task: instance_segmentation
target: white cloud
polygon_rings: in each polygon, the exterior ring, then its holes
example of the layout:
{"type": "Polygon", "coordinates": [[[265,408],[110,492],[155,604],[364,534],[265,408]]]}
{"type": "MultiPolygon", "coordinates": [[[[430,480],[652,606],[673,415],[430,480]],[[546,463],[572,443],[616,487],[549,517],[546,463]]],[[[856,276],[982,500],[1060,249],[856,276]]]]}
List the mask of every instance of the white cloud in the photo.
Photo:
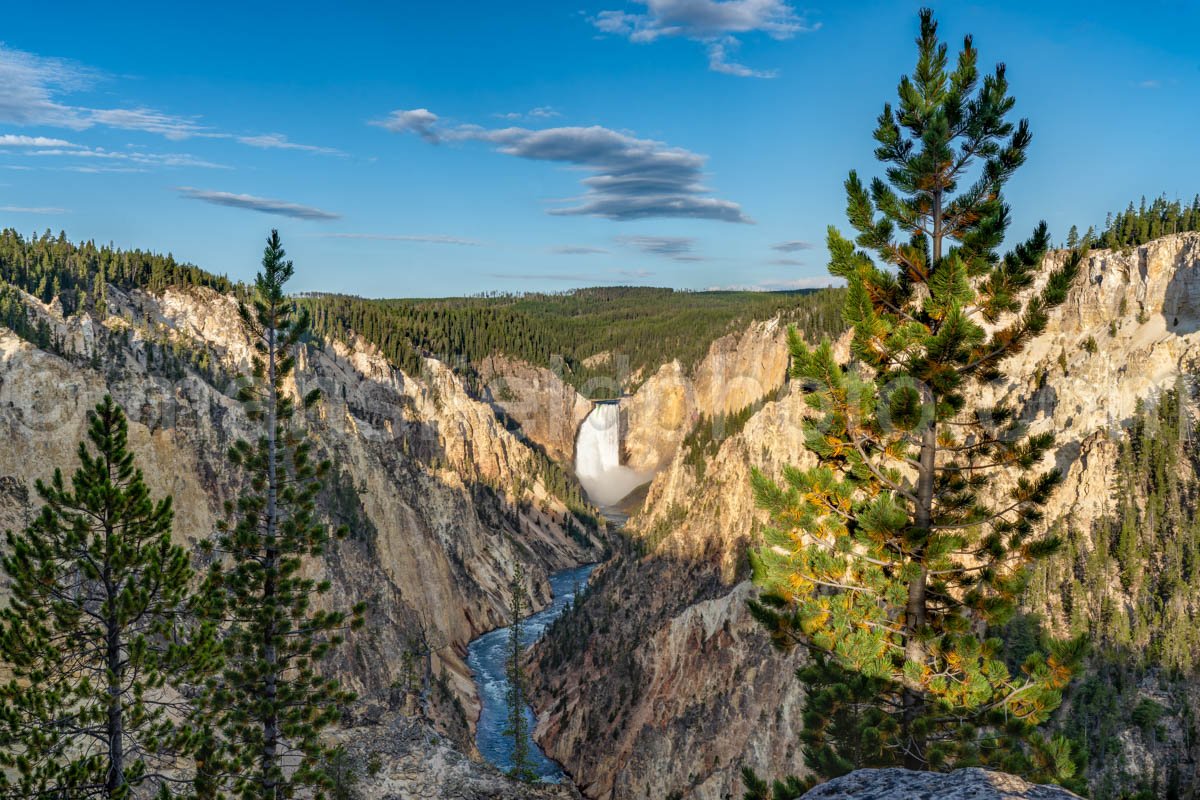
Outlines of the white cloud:
{"type": "Polygon", "coordinates": [[[645,253],[668,258],[677,261],[691,262],[705,260],[701,257],[694,254],[696,239],[689,237],[661,236],[642,236],[624,236],[615,238],[618,243],[638,249],[645,253]]]}
{"type": "Polygon", "coordinates": [[[602,248],[590,246],[568,245],[564,245],[551,248],[550,252],[562,255],[581,255],[604,254],[608,254],[612,251],[602,248]]]}
{"type": "Polygon", "coordinates": [[[706,157],[659,141],[638,138],[600,126],[551,128],[536,130],[520,127],[487,129],[476,125],[441,126],[439,117],[427,109],[395,110],[384,120],[373,123],[392,131],[413,133],[432,143],[473,141],[489,143],[502,153],[526,159],[561,163],[579,167],[592,174],[582,180],[586,192],[570,205],[549,210],[553,215],[586,215],[622,220],[662,217],[678,217],[749,223],[739,204],[711,196],[702,179],[706,157]]]}
{"type": "Polygon", "coordinates": [[[561,113],[549,106],[540,106],[532,109],[526,112],[514,112],[502,113],[494,115],[498,118],[512,121],[516,121],[524,119],[548,119],[562,116],[561,113]]]}
{"type": "Polygon", "coordinates": [[[728,51],[736,49],[740,44],[737,40],[731,37],[726,37],[721,40],[712,42],[708,44],[709,66],[711,71],[741,77],[752,77],[766,79],[771,79],[778,76],[778,70],[755,70],[742,64],[730,61],[728,57],[728,51]]]}
{"type": "Polygon", "coordinates": [[[248,136],[237,136],[235,140],[242,144],[263,149],[271,149],[290,150],[332,155],[344,155],[343,151],[334,148],[291,142],[285,135],[276,133],[248,136]]]}
{"type": "Polygon", "coordinates": [[[776,40],[787,40],[800,33],[818,30],[819,24],[810,24],[786,0],[633,0],[639,5],[645,7],[645,11],[636,13],[620,10],[603,10],[591,20],[594,26],[604,33],[623,36],[635,43],[649,43],[665,37],[680,37],[707,44],[710,70],[741,77],[773,78],[777,73],[773,70],[756,70],[729,60],[729,53],[740,45],[739,35],[760,33],[776,40]]]}
{"type": "Polygon", "coordinates": [[[77,145],[65,140],[40,136],[29,136],[9,134],[0,135],[0,147],[62,147],[69,148],[82,147],[77,145]]]}
{"type": "Polygon", "coordinates": [[[176,188],[182,197],[217,205],[256,211],[263,213],[304,220],[327,221],[341,219],[339,214],[313,207],[280,200],[219,191],[202,190],[184,186],[176,188]]]}
{"type": "MultiPolygon", "coordinates": [[[[174,141],[196,138],[233,139],[245,145],[325,153],[339,153],[335,149],[292,143],[281,134],[267,134],[252,136],[232,136],[202,124],[198,116],[181,116],[142,106],[107,108],[96,108],[67,102],[65,97],[90,88],[107,78],[97,71],[66,60],[45,57],[7,47],[0,43],[0,123],[21,126],[47,126],[79,131],[100,127],[153,134],[174,141]]],[[[16,142],[4,142],[3,139],[45,139],[40,143],[31,143],[27,146],[57,147],[79,147],[63,140],[7,135],[0,138],[0,145],[26,146],[16,142]]]]}
{"type": "Polygon", "coordinates": [[[208,161],[186,153],[151,153],[140,151],[117,151],[100,148],[91,148],[68,144],[68,147],[21,150],[12,154],[21,156],[90,159],[125,162],[147,167],[188,167],[222,169],[229,169],[224,165],[208,161]]]}
{"type": "Polygon", "coordinates": [[[0,212],[33,214],[40,215],[54,215],[67,213],[67,209],[55,207],[31,207],[9,206],[0,206],[0,212]]]}
{"type": "Polygon", "coordinates": [[[369,123],[395,133],[410,132],[414,133],[432,144],[438,144],[441,138],[434,127],[439,122],[439,117],[425,108],[407,110],[396,110],[390,113],[387,118],[369,123]]]}

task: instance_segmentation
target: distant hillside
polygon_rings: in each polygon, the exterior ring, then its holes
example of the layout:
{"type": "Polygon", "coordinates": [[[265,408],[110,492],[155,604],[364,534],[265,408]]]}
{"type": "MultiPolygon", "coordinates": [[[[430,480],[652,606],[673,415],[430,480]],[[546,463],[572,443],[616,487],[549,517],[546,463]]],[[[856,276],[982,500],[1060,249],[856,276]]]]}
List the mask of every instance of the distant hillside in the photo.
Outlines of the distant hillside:
{"type": "Polygon", "coordinates": [[[840,314],[842,289],[777,292],[722,291],[692,292],[643,287],[584,288],[567,293],[510,295],[463,298],[372,300],[341,295],[320,295],[303,299],[313,313],[317,332],[342,339],[352,330],[381,348],[385,355],[404,370],[418,369],[420,355],[431,355],[450,364],[469,379],[475,376],[474,365],[493,354],[504,354],[540,366],[554,368],[560,356],[563,380],[579,389],[595,376],[622,377],[629,388],[662,364],[677,358],[688,370],[703,357],[712,341],[749,322],[781,316],[811,336],[835,335],[843,329],[840,314]]]}

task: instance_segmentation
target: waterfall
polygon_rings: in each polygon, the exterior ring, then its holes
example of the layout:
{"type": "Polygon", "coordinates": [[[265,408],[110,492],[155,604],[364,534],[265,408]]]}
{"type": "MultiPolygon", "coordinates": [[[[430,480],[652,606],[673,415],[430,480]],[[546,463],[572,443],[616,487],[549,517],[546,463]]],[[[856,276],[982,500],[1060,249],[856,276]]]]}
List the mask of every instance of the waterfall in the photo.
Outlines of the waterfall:
{"type": "Polygon", "coordinates": [[[617,402],[597,403],[581,425],[576,442],[576,474],[591,501],[601,506],[613,506],[636,488],[650,479],[652,474],[631,469],[620,464],[620,409],[617,402]]]}

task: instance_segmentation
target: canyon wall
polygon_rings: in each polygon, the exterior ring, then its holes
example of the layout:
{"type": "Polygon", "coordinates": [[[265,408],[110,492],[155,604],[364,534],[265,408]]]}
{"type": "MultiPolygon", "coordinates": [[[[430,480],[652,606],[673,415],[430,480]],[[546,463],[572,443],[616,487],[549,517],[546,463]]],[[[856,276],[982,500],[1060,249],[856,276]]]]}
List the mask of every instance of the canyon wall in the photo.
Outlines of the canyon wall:
{"type": "MultiPolygon", "coordinates": [[[[329,602],[344,607],[360,599],[368,602],[367,625],[338,652],[335,669],[352,688],[367,697],[384,691],[403,676],[404,655],[422,632],[434,648],[433,672],[443,672],[472,726],[477,700],[464,660],[466,643],[477,634],[505,623],[506,582],[512,563],[521,562],[531,578],[533,601],[539,607],[549,599],[548,572],[599,558],[600,541],[580,542],[566,533],[566,506],[545,489],[540,459],[497,421],[491,407],[472,400],[448,367],[427,359],[420,379],[400,373],[363,342],[306,345],[289,392],[321,388],[324,399],[307,422],[321,453],[335,465],[320,502],[328,517],[351,526],[349,539],[333,547],[320,576],[333,580],[329,602]]],[[[101,321],[84,314],[65,321],[56,307],[29,298],[29,307],[52,327],[56,352],[40,349],[5,329],[0,330],[0,527],[20,528],[39,505],[32,482],[49,477],[57,466],[69,474],[77,464],[76,448],[85,434],[86,413],[108,392],[129,414],[131,446],[154,494],[174,496],[176,538],[188,545],[211,535],[225,503],[246,488],[225,457],[231,443],[252,433],[228,377],[248,367],[251,346],[232,299],[206,289],[168,289],[163,295],[123,294],[109,287],[109,316],[101,321]],[[208,372],[185,366],[199,352],[208,372]]]]}
{"type": "MultiPolygon", "coordinates": [[[[777,319],[749,323],[744,329],[713,340],[704,358],[696,365],[685,365],[676,360],[662,365],[621,401],[623,464],[638,472],[653,472],[668,466],[683,440],[701,418],[736,412],[770,394],[784,382],[787,368],[786,327],[777,319]]],[[[519,424],[520,433],[565,466],[573,463],[575,439],[580,425],[591,409],[590,402],[562,379],[562,371],[536,366],[497,354],[476,365],[484,386],[485,399],[519,424]]],[[[619,358],[607,356],[605,362],[614,364],[611,385],[620,386],[627,376],[619,375],[619,358]]]]}
{"type": "MultiPolygon", "coordinates": [[[[746,614],[743,599],[754,590],[746,581],[745,551],[765,517],[754,507],[747,476],[752,465],[776,475],[784,464],[807,464],[799,423],[807,411],[800,390],[793,388],[755,413],[740,432],[726,438],[700,468],[680,450],[652,483],[643,510],[629,522],[639,545],[603,571],[575,619],[578,630],[557,629],[543,646],[539,676],[540,740],[575,775],[588,798],[621,800],[678,792],[681,798],[715,800],[740,794],[739,768],[744,764],[766,774],[803,773],[799,744],[801,689],[789,674],[793,663],[771,651],[746,614]],[[710,671],[698,654],[718,651],[724,679],[710,671]]],[[[1090,255],[1065,304],[1054,311],[1047,329],[1004,365],[1005,380],[974,390],[973,402],[1005,401],[1021,409],[1033,432],[1054,430],[1058,445],[1046,462],[1059,464],[1067,477],[1048,509],[1049,520],[1066,519],[1083,528],[1111,510],[1112,431],[1131,418],[1139,401],[1150,399],[1196,369],[1200,351],[1200,234],[1173,235],[1125,252],[1097,251],[1090,255]]]]}

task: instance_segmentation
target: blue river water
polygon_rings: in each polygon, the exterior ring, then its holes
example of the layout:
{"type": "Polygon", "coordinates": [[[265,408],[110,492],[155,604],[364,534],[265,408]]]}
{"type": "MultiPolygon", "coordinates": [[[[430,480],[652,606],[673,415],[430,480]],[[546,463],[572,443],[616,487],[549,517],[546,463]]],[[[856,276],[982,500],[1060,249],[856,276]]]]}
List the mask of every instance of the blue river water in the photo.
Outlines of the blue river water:
{"type": "MultiPolygon", "coordinates": [[[[481,701],[481,712],[477,727],[476,744],[484,759],[504,772],[511,770],[513,745],[511,737],[504,734],[507,723],[506,693],[509,685],[505,668],[509,631],[508,627],[492,631],[477,638],[469,644],[467,663],[473,673],[481,701]]],[[[577,591],[585,587],[596,564],[592,564],[553,573],[549,578],[554,597],[550,605],[525,620],[524,643],[528,646],[534,643],[551,623],[572,603],[577,591]]],[[[564,776],[560,766],[544,754],[530,735],[529,748],[533,769],[542,782],[559,783],[564,776]]],[[[531,735],[536,719],[531,707],[525,710],[531,735]]]]}

